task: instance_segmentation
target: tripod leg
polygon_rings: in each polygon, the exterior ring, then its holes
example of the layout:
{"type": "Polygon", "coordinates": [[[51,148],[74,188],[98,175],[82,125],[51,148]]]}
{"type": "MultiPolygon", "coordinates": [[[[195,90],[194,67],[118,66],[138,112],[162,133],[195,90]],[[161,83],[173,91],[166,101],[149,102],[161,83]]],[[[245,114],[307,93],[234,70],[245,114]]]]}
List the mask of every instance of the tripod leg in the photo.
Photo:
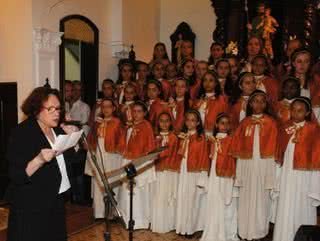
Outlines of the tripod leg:
{"type": "Polygon", "coordinates": [[[107,241],[111,241],[111,229],[109,219],[110,212],[111,210],[111,206],[110,201],[107,195],[104,196],[105,212],[105,222],[106,230],[104,234],[104,240],[107,241]]]}
{"type": "Polygon", "coordinates": [[[130,178],[129,182],[130,194],[130,213],[129,226],[128,224],[129,228],[129,241],[132,241],[133,239],[134,225],[135,223],[133,219],[133,192],[134,182],[133,178],[130,178]]]}

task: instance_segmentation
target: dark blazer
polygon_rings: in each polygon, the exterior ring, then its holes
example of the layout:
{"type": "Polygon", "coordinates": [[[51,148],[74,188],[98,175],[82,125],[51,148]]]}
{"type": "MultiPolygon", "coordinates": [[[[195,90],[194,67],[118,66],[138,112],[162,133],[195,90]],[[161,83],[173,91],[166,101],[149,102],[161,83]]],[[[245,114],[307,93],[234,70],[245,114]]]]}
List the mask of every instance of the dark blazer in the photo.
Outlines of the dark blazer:
{"type": "MultiPolygon", "coordinates": [[[[28,118],[17,126],[12,133],[8,146],[7,154],[7,158],[9,162],[9,177],[11,181],[8,191],[8,198],[11,205],[11,209],[25,211],[39,211],[45,209],[49,209],[54,207],[58,194],[61,181],[61,175],[56,158],[45,164],[30,177],[27,176],[25,170],[29,161],[35,158],[43,148],[51,148],[50,144],[41,129],[35,118],[28,118]]],[[[63,153],[66,164],[68,174],[69,167],[73,157],[74,151],[71,149],[63,153]]],[[[65,133],[61,128],[55,128],[54,130],[57,135],[65,133]]]]}

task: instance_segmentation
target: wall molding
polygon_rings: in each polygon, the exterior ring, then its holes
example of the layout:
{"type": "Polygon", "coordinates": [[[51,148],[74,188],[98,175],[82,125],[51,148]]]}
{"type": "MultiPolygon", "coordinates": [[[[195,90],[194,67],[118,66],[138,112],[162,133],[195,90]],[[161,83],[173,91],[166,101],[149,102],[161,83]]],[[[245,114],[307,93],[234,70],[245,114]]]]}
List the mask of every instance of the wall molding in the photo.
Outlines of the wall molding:
{"type": "Polygon", "coordinates": [[[54,88],[59,88],[59,75],[57,70],[59,67],[59,59],[56,58],[60,46],[62,42],[61,38],[64,32],[53,32],[49,30],[42,28],[34,28],[33,31],[33,43],[34,49],[33,47],[34,65],[34,79],[35,83],[34,84],[36,88],[45,84],[45,79],[48,78],[50,85],[54,88]]]}

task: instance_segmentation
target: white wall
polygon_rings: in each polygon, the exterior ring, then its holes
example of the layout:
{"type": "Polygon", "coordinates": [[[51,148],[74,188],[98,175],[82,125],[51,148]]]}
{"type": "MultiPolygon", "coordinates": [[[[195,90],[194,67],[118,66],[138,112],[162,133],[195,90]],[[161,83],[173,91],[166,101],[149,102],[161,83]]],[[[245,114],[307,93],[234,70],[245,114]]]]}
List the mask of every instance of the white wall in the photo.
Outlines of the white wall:
{"type": "MultiPolygon", "coordinates": [[[[160,40],[166,44],[170,54],[170,36],[180,22],[185,21],[189,24],[197,36],[195,49],[197,59],[207,59],[213,31],[215,27],[215,16],[210,0],[91,0],[5,0],[0,9],[0,82],[16,81],[18,85],[18,105],[20,106],[22,102],[35,86],[36,82],[36,76],[44,76],[35,74],[35,56],[33,50],[34,45],[32,33],[35,28],[43,28],[55,32],[59,32],[59,23],[63,17],[74,14],[83,15],[95,23],[99,30],[99,81],[107,77],[116,80],[118,59],[113,58],[113,42],[127,45],[134,44],[137,58],[146,61],[151,59],[154,44],[160,40]]],[[[53,55],[54,65],[51,69],[54,73],[54,86],[59,88],[59,51],[55,51],[53,55]]],[[[20,120],[22,115],[19,111],[20,120]]]]}
{"type": "MultiPolygon", "coordinates": [[[[29,93],[33,87],[32,64],[32,15],[31,0],[7,0],[1,3],[0,12],[0,52],[1,56],[0,61],[0,82],[17,82],[18,94],[18,109],[19,109],[24,99],[29,93]]],[[[19,118],[21,119],[22,115],[19,111],[19,118]]]]}
{"type": "MultiPolygon", "coordinates": [[[[112,35],[110,34],[111,22],[110,9],[112,8],[112,4],[118,4],[115,0],[67,0],[63,1],[51,0],[32,0],[33,4],[33,27],[35,28],[39,27],[48,29],[52,31],[58,32],[59,28],[60,20],[66,16],[74,14],[82,15],[90,19],[99,28],[99,79],[100,81],[106,77],[114,74],[110,66],[114,65],[116,61],[112,56],[111,51],[111,45],[112,35]]],[[[59,52],[57,52],[57,59],[59,56],[59,52]]],[[[118,0],[119,4],[121,0],[118,0]]]]}
{"type": "Polygon", "coordinates": [[[160,0],[160,40],[166,44],[168,53],[170,53],[171,57],[171,45],[170,36],[175,30],[178,24],[184,21],[190,25],[192,30],[196,35],[195,54],[195,58],[199,60],[207,60],[209,55],[209,49],[212,42],[212,34],[215,28],[216,17],[214,13],[214,10],[211,6],[211,1],[207,0],[173,0],[160,0]]]}
{"type": "Polygon", "coordinates": [[[160,0],[123,0],[123,42],[129,45],[133,44],[137,59],[149,62],[152,58],[153,47],[155,43],[159,41],[160,25],[160,0]]]}

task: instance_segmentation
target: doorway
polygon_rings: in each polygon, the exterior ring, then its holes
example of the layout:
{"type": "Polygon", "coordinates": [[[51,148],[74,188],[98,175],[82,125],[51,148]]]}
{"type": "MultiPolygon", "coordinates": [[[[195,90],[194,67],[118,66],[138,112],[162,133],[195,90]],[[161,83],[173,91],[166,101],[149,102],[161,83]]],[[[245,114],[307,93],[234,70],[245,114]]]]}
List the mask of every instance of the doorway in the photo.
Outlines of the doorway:
{"type": "Polygon", "coordinates": [[[80,15],[70,15],[60,20],[60,31],[65,33],[62,38],[62,43],[60,47],[60,89],[64,94],[64,86],[65,80],[71,80],[69,81],[80,80],[83,86],[82,100],[92,107],[96,102],[98,86],[99,60],[98,62],[99,50],[99,31],[95,24],[92,21],[85,17],[80,15]]]}
{"type": "Polygon", "coordinates": [[[9,182],[8,173],[8,162],[5,157],[8,141],[11,132],[13,128],[15,128],[18,123],[17,106],[17,83],[0,83],[0,205],[4,197],[5,192],[9,182]]]}

